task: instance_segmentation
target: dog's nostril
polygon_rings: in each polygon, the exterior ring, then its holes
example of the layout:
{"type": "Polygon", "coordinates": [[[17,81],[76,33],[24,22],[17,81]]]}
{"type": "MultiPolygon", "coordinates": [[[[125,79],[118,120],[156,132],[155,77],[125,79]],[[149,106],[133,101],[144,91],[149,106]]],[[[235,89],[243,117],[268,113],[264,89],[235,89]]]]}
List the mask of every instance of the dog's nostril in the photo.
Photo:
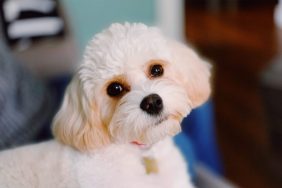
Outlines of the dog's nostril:
{"type": "Polygon", "coordinates": [[[163,108],[163,104],[162,100],[160,96],[156,94],[151,94],[147,96],[142,100],[142,102],[140,104],[140,108],[144,111],[151,115],[157,115],[161,112],[163,108]]]}
{"type": "Polygon", "coordinates": [[[162,105],[162,100],[161,99],[157,99],[156,102],[157,107],[163,106],[162,105]]]}

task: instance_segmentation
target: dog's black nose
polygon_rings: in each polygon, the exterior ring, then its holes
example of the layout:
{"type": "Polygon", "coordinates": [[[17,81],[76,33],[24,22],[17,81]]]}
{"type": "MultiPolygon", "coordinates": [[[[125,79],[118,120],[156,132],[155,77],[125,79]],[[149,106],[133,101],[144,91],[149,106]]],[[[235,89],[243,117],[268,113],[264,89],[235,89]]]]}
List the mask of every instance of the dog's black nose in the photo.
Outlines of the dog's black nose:
{"type": "Polygon", "coordinates": [[[161,112],[163,108],[163,104],[162,100],[160,96],[156,94],[151,94],[147,96],[142,100],[142,102],[140,104],[140,108],[146,112],[151,115],[157,115],[161,112]]]}

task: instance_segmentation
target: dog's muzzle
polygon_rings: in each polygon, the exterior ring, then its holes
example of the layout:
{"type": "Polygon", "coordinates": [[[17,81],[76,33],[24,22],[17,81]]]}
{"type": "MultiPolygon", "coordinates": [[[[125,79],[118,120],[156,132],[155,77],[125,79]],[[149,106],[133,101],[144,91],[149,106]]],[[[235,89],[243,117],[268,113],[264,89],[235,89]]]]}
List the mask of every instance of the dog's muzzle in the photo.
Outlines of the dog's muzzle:
{"type": "Polygon", "coordinates": [[[158,115],[162,112],[163,108],[163,102],[161,98],[158,94],[151,94],[143,98],[142,102],[140,104],[140,108],[147,113],[151,115],[158,115]]]}

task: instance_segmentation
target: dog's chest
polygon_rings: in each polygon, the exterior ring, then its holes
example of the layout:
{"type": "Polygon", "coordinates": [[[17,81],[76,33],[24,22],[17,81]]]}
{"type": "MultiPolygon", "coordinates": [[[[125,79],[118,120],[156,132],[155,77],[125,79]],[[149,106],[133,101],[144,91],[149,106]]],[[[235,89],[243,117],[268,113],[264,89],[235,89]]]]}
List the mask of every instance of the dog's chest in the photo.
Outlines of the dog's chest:
{"type": "Polygon", "coordinates": [[[144,166],[145,170],[147,174],[157,174],[159,171],[158,162],[156,158],[147,156],[146,157],[142,157],[142,162],[144,166]]]}

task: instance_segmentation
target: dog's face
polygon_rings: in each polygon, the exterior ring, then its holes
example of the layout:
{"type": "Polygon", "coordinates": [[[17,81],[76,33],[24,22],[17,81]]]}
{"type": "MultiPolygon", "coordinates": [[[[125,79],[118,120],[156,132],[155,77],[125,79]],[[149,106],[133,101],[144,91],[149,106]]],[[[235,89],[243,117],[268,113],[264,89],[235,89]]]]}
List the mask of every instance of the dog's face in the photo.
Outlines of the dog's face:
{"type": "Polygon", "coordinates": [[[165,38],[158,29],[148,27],[142,24],[113,24],[110,28],[95,36],[86,49],[84,56],[83,63],[67,89],[62,106],[54,120],[53,130],[57,139],[80,150],[91,150],[112,143],[135,143],[151,145],[167,136],[172,136],[179,132],[182,119],[194,108],[203,103],[208,97],[210,93],[209,77],[210,77],[209,65],[201,60],[191,49],[174,41],[165,38]]]}

